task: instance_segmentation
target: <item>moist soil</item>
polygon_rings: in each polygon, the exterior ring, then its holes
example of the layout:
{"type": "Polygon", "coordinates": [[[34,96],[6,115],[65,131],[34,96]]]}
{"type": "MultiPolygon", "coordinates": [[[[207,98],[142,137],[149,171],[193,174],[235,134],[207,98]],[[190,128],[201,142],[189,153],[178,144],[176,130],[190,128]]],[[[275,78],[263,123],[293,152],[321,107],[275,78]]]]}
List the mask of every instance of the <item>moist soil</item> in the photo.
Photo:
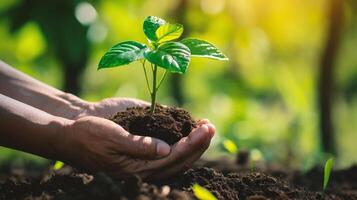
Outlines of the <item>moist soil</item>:
{"type": "Polygon", "coordinates": [[[190,113],[180,108],[174,107],[164,107],[160,105],[156,105],[155,113],[151,114],[150,111],[150,107],[137,107],[129,108],[125,111],[119,112],[110,119],[116,123],[122,126],[124,129],[133,134],[138,135],[154,137],[165,141],[171,145],[179,141],[182,137],[186,137],[192,130],[192,129],[196,127],[196,123],[192,117],[191,117],[190,113]]]}
{"type": "MultiPolygon", "coordinates": [[[[246,200],[277,200],[300,199],[316,200],[320,199],[333,200],[347,199],[352,200],[357,199],[357,167],[352,167],[348,169],[332,172],[328,189],[325,194],[321,194],[322,175],[321,167],[315,168],[306,173],[265,168],[249,170],[249,155],[240,152],[235,162],[224,159],[209,161],[198,161],[193,168],[164,180],[153,182],[146,182],[136,176],[123,180],[113,179],[103,173],[89,174],[78,171],[69,166],[65,166],[59,170],[54,171],[49,167],[37,166],[33,163],[20,164],[10,161],[0,164],[0,200],[27,199],[72,199],[76,200],[113,199],[125,200],[132,199],[144,200],[157,199],[161,200],[172,199],[184,200],[189,199],[196,199],[191,189],[193,184],[197,183],[210,191],[220,200],[231,200],[235,199],[246,200]]],[[[134,107],[115,115],[111,119],[122,126],[128,131],[137,135],[152,136],[173,144],[183,137],[187,136],[195,126],[195,122],[187,111],[173,107],[164,107],[158,105],[155,113],[150,115],[149,108],[134,107]]]]}
{"type": "MultiPolygon", "coordinates": [[[[250,172],[244,169],[239,166],[233,167],[234,163],[226,172],[220,171],[225,166],[219,166],[220,169],[215,169],[211,167],[205,167],[205,165],[212,165],[212,163],[207,162],[203,162],[194,168],[165,180],[161,180],[157,182],[146,182],[142,180],[137,176],[133,176],[125,180],[114,180],[103,173],[99,173],[92,175],[77,171],[69,166],[66,166],[56,172],[48,169],[31,169],[32,164],[21,168],[17,167],[14,169],[11,165],[3,166],[0,170],[0,200],[25,199],[83,199],[87,200],[96,199],[118,199],[122,200],[131,199],[145,200],[154,199],[177,199],[182,200],[191,199],[195,199],[191,189],[193,184],[197,183],[209,190],[219,199],[225,200],[238,199],[247,200],[300,199],[319,200],[317,199],[338,200],[342,199],[351,200],[357,199],[357,184],[356,182],[357,166],[347,169],[333,172],[328,189],[324,195],[320,192],[321,184],[322,171],[314,169],[305,174],[297,172],[271,171],[258,171],[250,172]]],[[[219,162],[223,164],[226,162],[219,162]]]]}

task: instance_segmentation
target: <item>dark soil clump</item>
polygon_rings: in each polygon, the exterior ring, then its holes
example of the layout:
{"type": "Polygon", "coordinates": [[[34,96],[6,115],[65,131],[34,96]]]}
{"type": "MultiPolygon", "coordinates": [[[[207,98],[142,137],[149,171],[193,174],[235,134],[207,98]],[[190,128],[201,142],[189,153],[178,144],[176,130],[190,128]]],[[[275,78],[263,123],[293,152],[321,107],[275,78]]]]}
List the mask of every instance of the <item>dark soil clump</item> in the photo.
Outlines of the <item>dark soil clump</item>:
{"type": "Polygon", "coordinates": [[[119,112],[110,119],[120,125],[126,130],[131,133],[137,135],[154,137],[165,141],[170,145],[175,143],[183,137],[185,137],[196,127],[196,123],[188,112],[182,109],[175,107],[164,107],[160,105],[157,105],[154,113],[150,115],[150,107],[137,107],[129,108],[125,111],[119,112]]]}

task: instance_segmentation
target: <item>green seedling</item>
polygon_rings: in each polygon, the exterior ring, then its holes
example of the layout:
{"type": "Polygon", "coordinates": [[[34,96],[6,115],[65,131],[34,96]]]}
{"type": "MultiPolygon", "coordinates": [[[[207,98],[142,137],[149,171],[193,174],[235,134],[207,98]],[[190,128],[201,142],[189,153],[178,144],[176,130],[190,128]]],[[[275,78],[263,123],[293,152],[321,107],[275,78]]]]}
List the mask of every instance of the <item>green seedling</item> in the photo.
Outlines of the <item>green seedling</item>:
{"type": "Polygon", "coordinates": [[[237,154],[238,152],[238,148],[234,142],[231,140],[227,139],[223,141],[223,146],[229,153],[233,154],[237,154]]]}
{"type": "Polygon", "coordinates": [[[60,161],[56,161],[54,165],[53,166],[53,170],[57,171],[57,170],[61,169],[64,165],[64,163],[60,161]]]}
{"type": "Polygon", "coordinates": [[[333,166],[334,162],[334,158],[329,158],[326,162],[324,168],[323,186],[323,191],[324,193],[326,189],[329,182],[330,176],[333,166]]]}
{"type": "Polygon", "coordinates": [[[126,65],[134,61],[140,61],[142,64],[149,93],[151,97],[151,105],[150,112],[154,114],[156,102],[156,95],[165,77],[167,72],[183,74],[187,71],[191,57],[204,57],[219,60],[229,60],[218,48],[206,41],[198,39],[186,38],[179,41],[174,41],[180,37],[184,29],[183,25],[179,24],[171,24],[160,18],[153,16],[149,16],[144,20],[143,27],[143,31],[146,36],[148,41],[148,45],[134,41],[127,41],[121,42],[115,45],[106,52],[99,62],[98,69],[116,67],[126,65]],[[152,73],[152,83],[150,87],[146,64],[150,63],[150,69],[152,73]],[[164,69],[160,79],[158,79],[158,67],[164,69]]]}
{"type": "Polygon", "coordinates": [[[263,159],[263,156],[260,150],[256,149],[252,149],[254,150],[251,150],[250,155],[250,172],[253,173],[255,169],[256,165],[257,162],[263,159]]]}
{"type": "Polygon", "coordinates": [[[217,199],[210,191],[196,183],[192,186],[192,188],[193,192],[197,199],[202,200],[217,200],[217,199]]]}

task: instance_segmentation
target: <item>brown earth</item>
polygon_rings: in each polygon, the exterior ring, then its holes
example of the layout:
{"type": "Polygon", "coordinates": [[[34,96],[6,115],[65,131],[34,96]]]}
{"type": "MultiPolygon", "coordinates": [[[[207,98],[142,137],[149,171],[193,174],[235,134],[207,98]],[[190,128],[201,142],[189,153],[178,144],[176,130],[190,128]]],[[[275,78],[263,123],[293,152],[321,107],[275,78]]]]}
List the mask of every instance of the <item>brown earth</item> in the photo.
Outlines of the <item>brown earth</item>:
{"type": "Polygon", "coordinates": [[[68,166],[66,166],[60,170],[55,172],[51,170],[44,170],[40,173],[34,173],[26,169],[19,169],[13,170],[9,167],[0,169],[0,200],[25,199],[121,199],[138,199],[142,200],[155,199],[178,199],[182,200],[189,199],[195,199],[191,189],[192,184],[197,183],[209,190],[219,199],[225,200],[236,199],[248,200],[289,199],[301,199],[316,200],[320,199],[333,200],[338,200],[342,199],[351,200],[357,199],[357,185],[355,177],[357,173],[357,167],[353,167],[345,170],[333,172],[329,188],[324,196],[321,192],[308,187],[311,185],[320,185],[319,180],[311,178],[311,172],[316,177],[323,174],[314,170],[306,174],[302,174],[294,172],[287,173],[278,171],[254,172],[251,173],[244,170],[240,172],[223,173],[212,168],[204,167],[196,167],[168,179],[149,183],[145,182],[138,177],[133,176],[126,180],[115,180],[107,176],[103,173],[98,173],[94,175],[90,175],[78,172],[68,166]],[[298,181],[305,180],[306,185],[299,185],[298,181]],[[279,173],[284,175],[276,176],[270,175],[279,173]]]}
{"type": "Polygon", "coordinates": [[[188,135],[196,125],[196,123],[188,112],[180,108],[174,107],[164,107],[160,105],[157,105],[154,113],[150,115],[150,107],[138,107],[130,108],[123,112],[119,112],[111,118],[111,120],[122,126],[126,130],[131,133],[136,135],[149,136],[157,138],[166,141],[169,145],[176,143],[179,139],[188,135]]]}

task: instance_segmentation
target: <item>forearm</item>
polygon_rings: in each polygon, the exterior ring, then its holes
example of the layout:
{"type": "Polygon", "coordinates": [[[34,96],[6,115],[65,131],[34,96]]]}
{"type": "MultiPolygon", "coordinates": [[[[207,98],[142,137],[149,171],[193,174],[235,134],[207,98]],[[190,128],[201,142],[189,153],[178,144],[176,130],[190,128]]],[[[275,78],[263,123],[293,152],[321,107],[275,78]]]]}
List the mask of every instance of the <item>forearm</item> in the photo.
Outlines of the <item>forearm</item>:
{"type": "Polygon", "coordinates": [[[45,84],[11,67],[5,63],[0,60],[0,93],[44,111],[53,115],[71,119],[75,117],[85,109],[88,104],[79,98],[75,96],[61,91],[55,88],[45,84]]]}
{"type": "Polygon", "coordinates": [[[62,131],[67,124],[71,123],[71,121],[66,119],[54,116],[35,108],[8,97],[0,94],[0,145],[3,146],[20,150],[41,156],[52,159],[58,158],[60,154],[57,147],[60,142],[62,131]]]}

